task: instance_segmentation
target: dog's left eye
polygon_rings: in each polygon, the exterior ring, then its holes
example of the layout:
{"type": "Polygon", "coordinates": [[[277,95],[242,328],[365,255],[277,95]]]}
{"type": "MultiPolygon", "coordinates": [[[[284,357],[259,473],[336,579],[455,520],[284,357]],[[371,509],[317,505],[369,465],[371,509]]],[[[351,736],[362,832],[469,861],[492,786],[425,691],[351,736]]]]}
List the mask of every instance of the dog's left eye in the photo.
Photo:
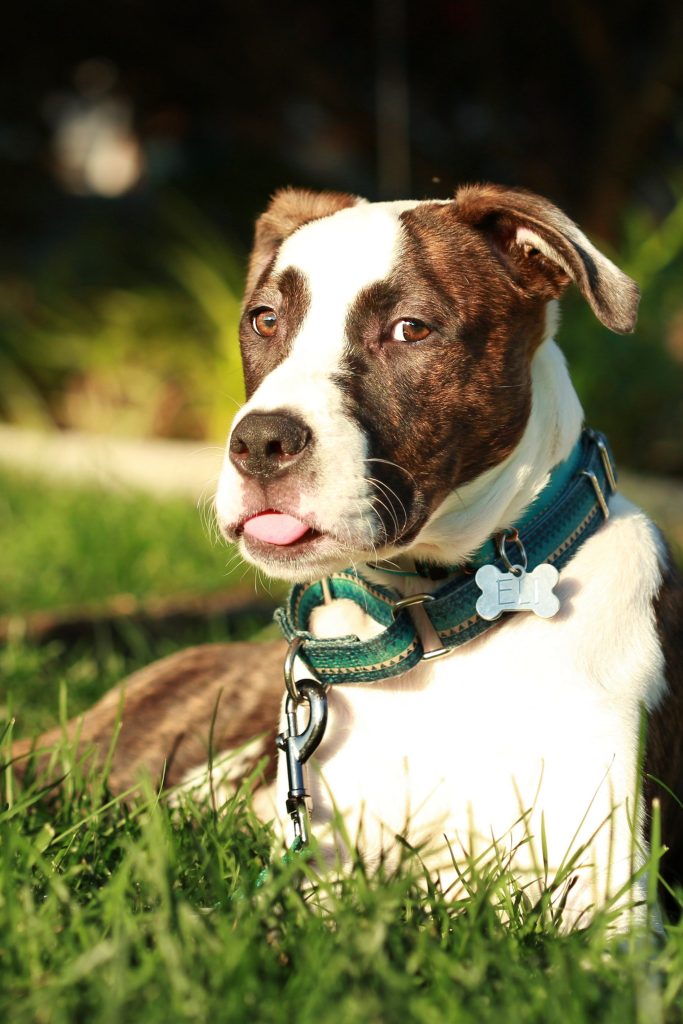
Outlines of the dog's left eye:
{"type": "Polygon", "coordinates": [[[270,338],[276,333],[277,329],[278,319],[276,314],[271,308],[261,308],[252,312],[251,317],[252,329],[263,338],[270,338]]]}
{"type": "Polygon", "coordinates": [[[397,322],[393,327],[391,331],[391,337],[393,340],[406,342],[417,342],[425,339],[431,332],[430,327],[422,321],[415,319],[404,319],[397,322]]]}

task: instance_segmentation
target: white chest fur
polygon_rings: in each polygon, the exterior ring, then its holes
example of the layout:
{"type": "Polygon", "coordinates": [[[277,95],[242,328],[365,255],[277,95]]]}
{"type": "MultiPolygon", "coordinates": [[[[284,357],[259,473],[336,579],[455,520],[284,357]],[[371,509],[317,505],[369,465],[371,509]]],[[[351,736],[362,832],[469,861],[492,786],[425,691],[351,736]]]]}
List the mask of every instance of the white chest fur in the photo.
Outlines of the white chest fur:
{"type": "MultiPolygon", "coordinates": [[[[541,858],[541,832],[545,831],[550,875],[585,845],[576,867],[582,877],[572,891],[568,920],[575,921],[585,909],[618,891],[643,859],[642,808],[636,808],[636,832],[630,828],[636,784],[640,707],[654,708],[663,692],[662,659],[654,625],[652,599],[660,581],[657,534],[644,516],[619,497],[614,498],[610,521],[583,546],[562,574],[557,590],[562,610],[550,621],[521,613],[440,661],[421,664],[396,681],[331,689],[329,727],[310,772],[314,831],[331,852],[343,847],[329,824],[334,808],[343,815],[348,834],[370,862],[391,853],[397,833],[424,850],[429,868],[439,871],[444,889],[455,881],[451,852],[481,855],[495,842],[522,876],[535,877],[541,858]]],[[[370,620],[349,625],[349,603],[338,602],[319,610],[314,629],[322,636],[375,630],[370,620]]],[[[281,801],[286,784],[282,770],[277,781],[281,801]]]]}

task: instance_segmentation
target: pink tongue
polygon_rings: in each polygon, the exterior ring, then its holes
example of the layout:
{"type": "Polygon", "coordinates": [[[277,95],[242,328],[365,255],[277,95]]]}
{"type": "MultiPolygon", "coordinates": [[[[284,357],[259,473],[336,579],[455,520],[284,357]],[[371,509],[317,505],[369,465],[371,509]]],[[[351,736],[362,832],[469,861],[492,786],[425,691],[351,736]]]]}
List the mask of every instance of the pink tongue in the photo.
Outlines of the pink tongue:
{"type": "Polygon", "coordinates": [[[302,537],[309,529],[307,525],[294,517],[283,513],[273,512],[266,512],[253,517],[244,523],[244,533],[259,540],[273,544],[285,546],[293,543],[302,537]]]}

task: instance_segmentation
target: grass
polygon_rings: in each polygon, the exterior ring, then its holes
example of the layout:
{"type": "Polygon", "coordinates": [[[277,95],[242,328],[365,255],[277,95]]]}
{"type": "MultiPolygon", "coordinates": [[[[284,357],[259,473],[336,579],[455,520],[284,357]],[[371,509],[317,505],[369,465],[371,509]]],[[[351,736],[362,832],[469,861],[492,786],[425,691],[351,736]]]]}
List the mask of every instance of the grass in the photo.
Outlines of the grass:
{"type": "Polygon", "coordinates": [[[64,487],[21,476],[3,469],[0,473],[0,538],[4,539],[0,569],[0,615],[100,602],[108,596],[127,594],[140,598],[184,592],[205,593],[226,588],[240,579],[243,569],[232,575],[227,567],[233,551],[224,546],[220,549],[211,532],[209,511],[203,517],[182,499],[159,501],[138,492],[115,493],[92,487],[64,487]]]}
{"type": "Polygon", "coordinates": [[[131,806],[109,800],[104,776],[81,777],[78,764],[71,764],[70,781],[60,802],[47,801],[38,781],[17,793],[9,768],[4,777],[4,808],[0,813],[0,931],[0,1016],[9,1022],[108,1022],[297,1021],[301,1024],[410,1021],[619,1022],[679,1021],[683,978],[683,930],[671,927],[662,941],[646,935],[617,940],[608,936],[609,915],[600,915],[587,930],[562,937],[538,908],[527,906],[503,866],[480,865],[472,869],[469,894],[451,904],[424,877],[417,854],[406,849],[399,869],[369,874],[359,860],[344,881],[318,877],[307,861],[274,862],[262,887],[256,885],[261,869],[269,863],[272,835],[250,812],[248,785],[218,814],[186,797],[175,811],[151,792],[143,792],[131,806]],[[496,909],[504,906],[511,918],[505,923],[496,909]]]}
{"type": "Polygon", "coordinates": [[[0,470],[0,617],[10,614],[18,620],[17,637],[0,649],[0,711],[13,707],[19,733],[44,730],[57,722],[59,686],[65,686],[72,715],[81,713],[116,682],[135,669],[192,643],[239,639],[264,625],[263,620],[214,620],[179,628],[171,635],[153,635],[140,626],[122,621],[114,628],[105,621],[95,627],[88,636],[69,644],[58,639],[36,647],[21,640],[21,617],[40,610],[86,609],[96,611],[112,599],[128,594],[142,601],[173,595],[210,593],[255,585],[254,575],[236,562],[233,549],[219,544],[209,527],[209,511],[200,514],[189,502],[178,499],[159,501],[140,493],[109,492],[93,487],[63,487],[0,470]]]}
{"type": "MultiPolygon", "coordinates": [[[[344,880],[318,876],[306,860],[271,864],[272,834],[252,813],[248,783],[219,814],[185,795],[176,808],[144,785],[126,801],[110,799],[105,772],[88,775],[66,746],[55,754],[64,765],[65,781],[58,798],[35,777],[22,788],[13,774],[10,752],[15,716],[28,728],[44,727],[88,705],[123,674],[187,642],[187,637],[159,638],[132,627],[124,642],[105,633],[90,644],[33,646],[16,638],[0,652],[0,687],[7,724],[0,729],[0,1021],[41,1024],[297,1020],[301,1024],[388,1022],[601,1022],[653,1024],[683,1020],[683,925],[668,925],[663,938],[644,933],[619,939],[609,936],[609,912],[598,915],[589,928],[563,937],[542,903],[531,906],[502,862],[471,864],[464,897],[449,902],[424,875],[417,853],[405,848],[398,870],[381,865],[371,873],[359,860],[344,880]],[[270,873],[260,888],[255,883],[267,865],[270,873]]],[[[212,546],[192,507],[80,490],[64,492],[8,477],[4,479],[0,536],[12,596],[3,591],[4,608],[27,610],[105,598],[122,588],[143,597],[165,591],[226,585],[226,553],[212,546]],[[50,554],[61,567],[43,578],[40,560],[50,554]]],[[[236,634],[216,623],[191,639],[222,639],[236,634]]]]}

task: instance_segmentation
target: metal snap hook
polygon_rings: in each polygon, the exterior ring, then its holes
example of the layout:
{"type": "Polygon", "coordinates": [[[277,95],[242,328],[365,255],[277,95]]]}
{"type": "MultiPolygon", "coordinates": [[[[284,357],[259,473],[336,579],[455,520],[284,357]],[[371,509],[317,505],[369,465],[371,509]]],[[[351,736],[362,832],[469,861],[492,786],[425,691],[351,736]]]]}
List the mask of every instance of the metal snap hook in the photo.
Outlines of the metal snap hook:
{"type": "Polygon", "coordinates": [[[296,699],[288,694],[285,704],[286,730],[277,736],[276,745],[285,755],[288,780],[287,811],[293,823],[295,839],[304,844],[308,842],[309,824],[309,813],[307,802],[310,798],[307,788],[304,772],[304,765],[322,741],[327,723],[327,699],[324,685],[315,680],[306,679],[294,684],[298,689],[296,699]],[[308,703],[309,715],[307,724],[302,732],[298,732],[297,711],[300,703],[308,703]]]}
{"type": "Polygon", "coordinates": [[[296,748],[298,761],[303,765],[316,750],[322,740],[326,728],[328,708],[325,688],[318,680],[308,679],[303,679],[296,684],[299,692],[298,704],[288,695],[285,705],[285,713],[288,725],[287,735],[296,748]],[[298,732],[297,715],[298,706],[303,703],[308,703],[309,718],[305,729],[300,733],[298,732]]]}

